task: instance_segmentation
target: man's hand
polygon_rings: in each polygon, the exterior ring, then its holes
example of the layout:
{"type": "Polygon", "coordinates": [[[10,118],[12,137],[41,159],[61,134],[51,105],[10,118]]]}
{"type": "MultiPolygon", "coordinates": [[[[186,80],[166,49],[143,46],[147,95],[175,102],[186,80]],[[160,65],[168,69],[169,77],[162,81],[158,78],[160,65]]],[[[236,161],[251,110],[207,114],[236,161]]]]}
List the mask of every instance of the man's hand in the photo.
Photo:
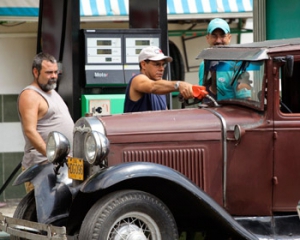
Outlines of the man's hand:
{"type": "Polygon", "coordinates": [[[179,91],[181,95],[182,95],[184,99],[189,99],[194,97],[193,92],[192,85],[193,87],[193,85],[187,82],[181,81],[180,80],[179,91]]]}

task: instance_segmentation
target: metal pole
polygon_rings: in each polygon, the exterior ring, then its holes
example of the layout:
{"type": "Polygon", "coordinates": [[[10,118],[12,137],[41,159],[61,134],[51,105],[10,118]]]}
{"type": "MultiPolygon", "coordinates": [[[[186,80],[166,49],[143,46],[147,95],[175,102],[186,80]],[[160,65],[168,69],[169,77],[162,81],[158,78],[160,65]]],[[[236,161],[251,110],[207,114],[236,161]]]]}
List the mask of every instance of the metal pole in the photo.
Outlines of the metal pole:
{"type": "Polygon", "coordinates": [[[5,190],[7,186],[15,175],[19,170],[20,169],[22,164],[20,163],[22,162],[20,162],[13,171],[5,182],[2,186],[0,190],[0,196],[4,190],[5,190]]]}

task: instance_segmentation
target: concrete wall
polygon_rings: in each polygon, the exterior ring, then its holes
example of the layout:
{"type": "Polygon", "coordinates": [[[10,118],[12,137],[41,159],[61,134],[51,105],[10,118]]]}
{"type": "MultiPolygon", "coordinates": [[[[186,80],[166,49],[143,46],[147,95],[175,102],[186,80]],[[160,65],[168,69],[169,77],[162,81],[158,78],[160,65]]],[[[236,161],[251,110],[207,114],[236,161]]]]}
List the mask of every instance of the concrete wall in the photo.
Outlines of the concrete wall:
{"type": "MultiPolygon", "coordinates": [[[[37,24],[28,24],[12,23],[7,25],[0,25],[0,70],[1,74],[0,83],[0,151],[0,187],[4,183],[14,169],[22,159],[24,145],[24,141],[17,111],[17,100],[19,92],[32,81],[31,66],[32,60],[35,54],[36,44],[36,34],[37,24]]],[[[0,196],[0,201],[11,199],[17,199],[25,194],[24,186],[12,187],[11,183],[0,196]]]]}
{"type": "Polygon", "coordinates": [[[17,112],[16,105],[17,96],[24,87],[31,83],[32,79],[31,68],[32,60],[35,54],[36,44],[36,32],[32,32],[29,27],[26,32],[22,24],[15,27],[11,26],[7,27],[0,26],[0,50],[1,54],[0,59],[0,67],[1,75],[0,82],[1,110],[1,119],[0,130],[1,134],[0,139],[0,152],[10,152],[23,151],[23,147],[24,143],[17,112]],[[1,141],[2,135],[7,140],[1,141]]]}

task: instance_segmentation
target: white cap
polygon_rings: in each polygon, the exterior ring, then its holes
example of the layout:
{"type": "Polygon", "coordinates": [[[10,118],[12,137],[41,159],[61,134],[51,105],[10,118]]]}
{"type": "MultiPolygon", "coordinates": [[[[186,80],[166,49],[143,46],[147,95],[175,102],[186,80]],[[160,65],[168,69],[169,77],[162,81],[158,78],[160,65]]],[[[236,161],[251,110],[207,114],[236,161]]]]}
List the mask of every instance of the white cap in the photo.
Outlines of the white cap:
{"type": "Polygon", "coordinates": [[[169,56],[164,55],[164,54],[161,49],[155,46],[149,46],[142,49],[142,50],[139,55],[139,62],[146,60],[150,60],[155,61],[165,60],[168,62],[172,62],[173,60],[173,58],[169,56]]]}

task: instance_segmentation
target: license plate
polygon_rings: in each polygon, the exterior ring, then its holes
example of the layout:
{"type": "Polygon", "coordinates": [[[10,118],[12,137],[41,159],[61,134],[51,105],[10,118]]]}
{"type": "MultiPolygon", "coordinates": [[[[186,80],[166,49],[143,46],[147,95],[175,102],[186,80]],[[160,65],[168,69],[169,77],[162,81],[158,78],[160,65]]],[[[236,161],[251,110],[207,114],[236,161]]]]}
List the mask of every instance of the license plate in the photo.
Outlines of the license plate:
{"type": "Polygon", "coordinates": [[[68,159],[68,177],[75,180],[83,180],[84,178],[84,166],[83,159],[76,158],[70,157],[68,159]]]}

